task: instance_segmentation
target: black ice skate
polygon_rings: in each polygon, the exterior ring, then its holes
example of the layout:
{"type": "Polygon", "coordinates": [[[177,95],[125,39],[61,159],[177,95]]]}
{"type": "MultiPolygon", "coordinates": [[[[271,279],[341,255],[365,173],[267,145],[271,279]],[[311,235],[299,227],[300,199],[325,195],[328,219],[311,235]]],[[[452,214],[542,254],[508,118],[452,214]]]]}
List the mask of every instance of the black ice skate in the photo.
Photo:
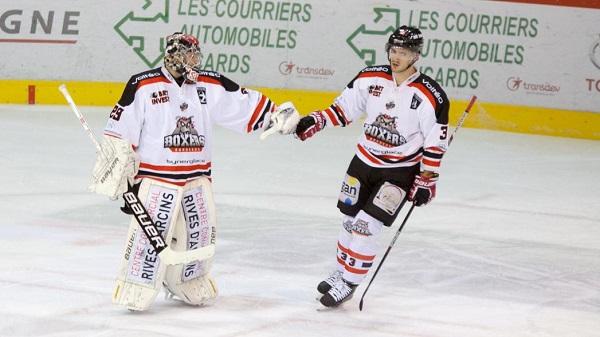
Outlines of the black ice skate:
{"type": "Polygon", "coordinates": [[[327,307],[336,307],[352,298],[354,292],[357,287],[357,285],[349,283],[342,278],[340,278],[331,288],[320,300],[321,304],[327,307]]]}
{"type": "Polygon", "coordinates": [[[343,272],[338,270],[337,270],[332,273],[331,273],[329,277],[319,283],[317,288],[318,292],[322,294],[326,294],[333,286],[338,280],[342,279],[343,272]]]}

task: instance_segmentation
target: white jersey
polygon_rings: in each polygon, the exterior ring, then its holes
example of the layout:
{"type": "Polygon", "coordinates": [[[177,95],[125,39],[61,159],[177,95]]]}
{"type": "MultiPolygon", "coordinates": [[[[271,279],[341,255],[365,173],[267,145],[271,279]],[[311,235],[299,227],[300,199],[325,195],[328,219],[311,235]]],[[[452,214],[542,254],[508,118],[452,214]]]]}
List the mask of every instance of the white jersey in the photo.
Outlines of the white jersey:
{"type": "Polygon", "coordinates": [[[166,68],[162,67],[132,76],[128,82],[121,98],[111,113],[104,132],[106,135],[121,138],[131,143],[140,159],[140,167],[135,179],[147,177],[180,185],[200,176],[211,174],[212,126],[216,124],[235,131],[248,133],[261,129],[275,107],[272,101],[259,92],[243,88],[219,73],[201,70],[198,83],[183,83],[180,87],[166,68]]]}
{"type": "Polygon", "coordinates": [[[362,134],[357,145],[356,156],[371,167],[401,167],[412,166],[420,163],[422,169],[438,173],[441,159],[448,146],[448,121],[449,101],[444,91],[434,80],[418,71],[401,84],[396,84],[389,66],[374,66],[363,69],[350,83],[330,107],[322,111],[326,120],[326,125],[345,126],[357,120],[366,113],[362,134]]]}

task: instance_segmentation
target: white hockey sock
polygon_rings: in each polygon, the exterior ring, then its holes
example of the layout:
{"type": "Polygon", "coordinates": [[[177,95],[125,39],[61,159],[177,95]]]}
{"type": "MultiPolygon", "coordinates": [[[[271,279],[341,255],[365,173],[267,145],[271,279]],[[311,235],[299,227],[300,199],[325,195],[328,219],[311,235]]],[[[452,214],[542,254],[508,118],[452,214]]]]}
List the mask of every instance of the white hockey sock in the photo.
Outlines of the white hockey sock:
{"type": "Polygon", "coordinates": [[[344,272],[346,260],[348,256],[348,248],[352,239],[352,234],[351,230],[354,217],[344,215],[342,221],[342,227],[339,232],[338,236],[337,249],[337,265],[339,271],[344,272]]]}
{"type": "Polygon", "coordinates": [[[348,247],[348,256],[345,262],[345,269],[343,277],[345,280],[354,284],[359,284],[366,276],[375,259],[378,248],[378,244],[377,239],[382,230],[383,223],[361,210],[356,216],[352,225],[352,239],[348,247]]]}

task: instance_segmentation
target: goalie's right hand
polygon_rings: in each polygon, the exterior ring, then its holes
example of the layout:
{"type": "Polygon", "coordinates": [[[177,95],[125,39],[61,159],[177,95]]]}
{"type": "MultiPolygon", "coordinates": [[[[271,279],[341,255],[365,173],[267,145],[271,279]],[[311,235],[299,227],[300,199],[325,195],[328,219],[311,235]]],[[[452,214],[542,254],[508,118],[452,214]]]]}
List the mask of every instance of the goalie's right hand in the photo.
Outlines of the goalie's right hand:
{"type": "Polygon", "coordinates": [[[139,167],[139,162],[136,158],[136,155],[130,143],[124,140],[114,137],[108,136],[104,136],[100,152],[98,152],[96,161],[92,175],[92,181],[88,190],[99,194],[108,196],[111,200],[115,200],[127,190],[128,182],[132,183],[135,175],[139,167]]]}
{"type": "Polygon", "coordinates": [[[291,102],[285,102],[280,105],[277,108],[270,116],[268,124],[261,135],[260,138],[264,140],[269,136],[275,133],[286,135],[293,133],[300,119],[300,115],[294,106],[291,102]]]}

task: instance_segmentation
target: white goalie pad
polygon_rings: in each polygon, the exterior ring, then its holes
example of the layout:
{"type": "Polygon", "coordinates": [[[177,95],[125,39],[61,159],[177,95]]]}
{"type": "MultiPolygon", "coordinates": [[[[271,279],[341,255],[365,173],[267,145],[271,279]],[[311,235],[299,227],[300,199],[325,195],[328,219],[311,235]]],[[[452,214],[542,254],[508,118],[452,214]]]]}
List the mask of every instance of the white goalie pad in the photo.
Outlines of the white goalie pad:
{"type": "MultiPolygon", "coordinates": [[[[129,309],[137,311],[145,310],[152,304],[162,285],[167,265],[163,263],[150,243],[149,239],[137,223],[136,219],[132,217],[129,228],[125,250],[113,294],[113,303],[125,306],[129,309]]],[[[166,242],[171,242],[174,225],[181,211],[181,200],[183,193],[183,188],[173,185],[149,179],[143,179],[138,192],[138,198],[142,203],[166,242]]]]}
{"type": "Polygon", "coordinates": [[[260,139],[263,140],[269,136],[275,133],[279,133],[285,135],[295,132],[296,127],[300,120],[300,116],[297,110],[291,102],[284,102],[283,104],[279,105],[275,111],[271,114],[270,118],[270,122],[267,126],[264,131],[260,136],[260,139]]]}
{"type": "MultiPolygon", "coordinates": [[[[175,225],[171,246],[174,252],[195,250],[215,244],[216,236],[216,218],[211,183],[206,177],[192,181],[185,185],[181,202],[183,217],[179,217],[175,225]]],[[[212,265],[213,257],[207,259],[195,261],[186,264],[172,265],[168,266],[165,280],[165,284],[171,294],[189,304],[194,305],[204,305],[212,303],[218,293],[215,281],[209,275],[212,265]]]]}
{"type": "Polygon", "coordinates": [[[139,162],[136,158],[136,155],[131,145],[127,141],[114,137],[108,136],[104,136],[100,150],[97,154],[97,158],[92,175],[92,180],[88,190],[96,193],[108,196],[112,201],[116,199],[127,190],[128,181],[132,181],[139,167],[139,162]]]}

